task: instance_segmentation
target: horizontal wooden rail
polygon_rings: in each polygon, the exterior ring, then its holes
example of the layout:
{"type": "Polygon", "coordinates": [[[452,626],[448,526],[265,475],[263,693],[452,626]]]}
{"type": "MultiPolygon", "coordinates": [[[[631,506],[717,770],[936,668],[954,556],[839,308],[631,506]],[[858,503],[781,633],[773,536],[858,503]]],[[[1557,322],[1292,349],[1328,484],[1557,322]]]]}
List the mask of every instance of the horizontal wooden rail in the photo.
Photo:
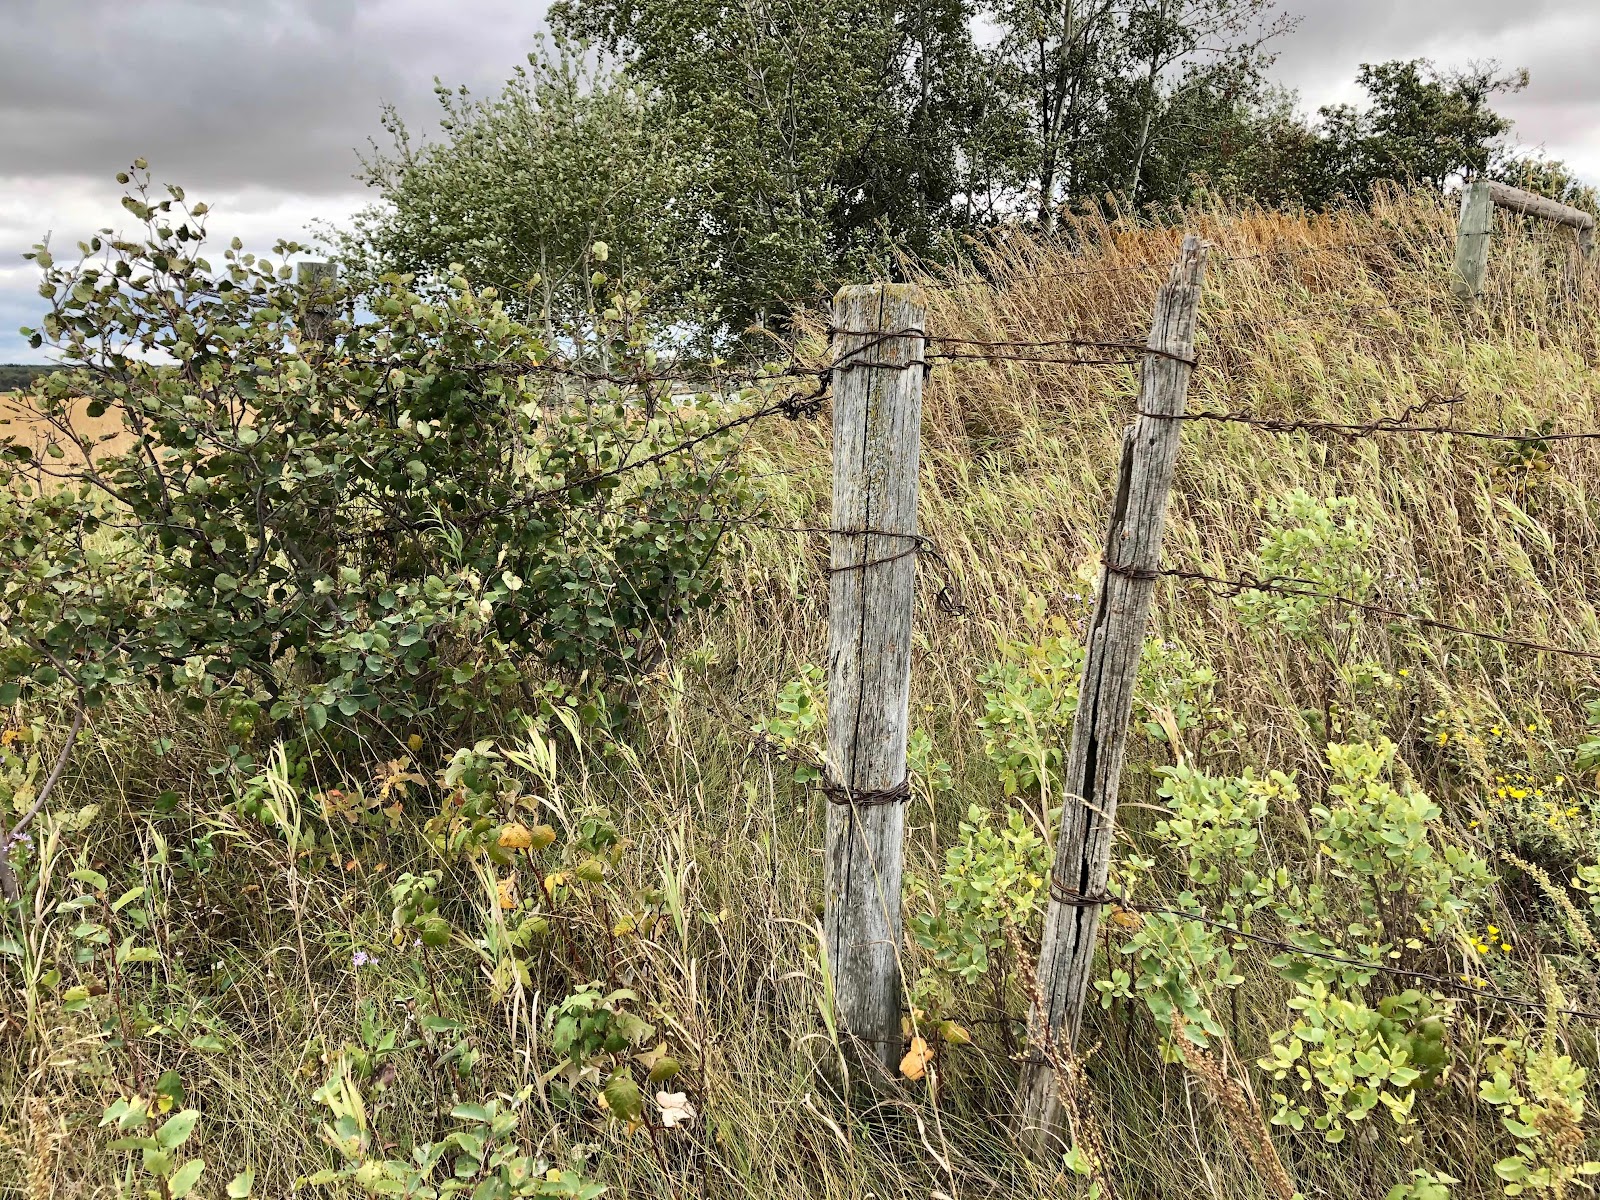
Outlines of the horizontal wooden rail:
{"type": "Polygon", "coordinates": [[[1586,233],[1592,232],[1596,224],[1595,216],[1584,211],[1529,192],[1494,181],[1488,181],[1489,196],[1495,206],[1524,215],[1536,217],[1586,233]]]}
{"type": "Polygon", "coordinates": [[[1490,180],[1490,198],[1496,207],[1554,222],[1560,226],[1569,226],[1585,235],[1596,227],[1594,214],[1531,192],[1490,180]]]}

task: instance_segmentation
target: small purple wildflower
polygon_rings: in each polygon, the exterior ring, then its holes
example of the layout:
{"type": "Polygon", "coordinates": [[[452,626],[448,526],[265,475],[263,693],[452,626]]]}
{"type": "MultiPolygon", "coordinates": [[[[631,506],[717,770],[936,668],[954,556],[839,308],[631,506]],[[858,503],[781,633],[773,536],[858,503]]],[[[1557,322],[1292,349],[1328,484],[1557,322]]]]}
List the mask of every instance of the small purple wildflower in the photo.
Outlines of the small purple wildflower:
{"type": "Polygon", "coordinates": [[[376,956],[368,954],[365,950],[357,950],[352,957],[352,966],[358,968],[368,965],[375,965],[378,961],[376,956]]]}

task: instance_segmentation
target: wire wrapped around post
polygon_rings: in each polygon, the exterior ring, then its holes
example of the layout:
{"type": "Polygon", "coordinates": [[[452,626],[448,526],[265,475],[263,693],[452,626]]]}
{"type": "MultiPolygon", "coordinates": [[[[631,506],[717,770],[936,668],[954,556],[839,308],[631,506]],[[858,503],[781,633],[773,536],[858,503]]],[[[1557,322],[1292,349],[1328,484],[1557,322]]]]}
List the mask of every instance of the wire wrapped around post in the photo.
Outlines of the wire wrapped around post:
{"type": "Polygon", "coordinates": [[[917,529],[917,493],[926,308],[919,288],[889,284],[843,288],[835,299],[833,450],[833,511],[830,525],[828,739],[823,788],[827,795],[824,924],[827,959],[839,1021],[848,1037],[853,1059],[868,1080],[892,1078],[902,1050],[900,965],[902,848],[905,813],[911,648],[916,560],[928,544],[917,529]]]}
{"type": "MultiPolygon", "coordinates": [[[[1031,1041],[1040,1048],[1069,1047],[1076,1037],[1091,980],[1099,915],[1108,877],[1121,769],[1160,552],[1182,423],[1169,418],[1183,414],[1194,357],[1196,317],[1203,286],[1207,247],[1191,235],[1157,300],[1141,382],[1138,424],[1128,431],[1106,539],[1102,583],[1086,639],[1085,664],[1071,744],[1062,769],[1063,815],[1052,872],[1053,884],[1041,943],[1036,994],[1028,1022],[1031,1041]]],[[[1021,1071],[1015,1129],[1022,1150],[1038,1161],[1056,1160],[1066,1148],[1058,1082],[1050,1065],[1027,1060],[1021,1071]]]]}

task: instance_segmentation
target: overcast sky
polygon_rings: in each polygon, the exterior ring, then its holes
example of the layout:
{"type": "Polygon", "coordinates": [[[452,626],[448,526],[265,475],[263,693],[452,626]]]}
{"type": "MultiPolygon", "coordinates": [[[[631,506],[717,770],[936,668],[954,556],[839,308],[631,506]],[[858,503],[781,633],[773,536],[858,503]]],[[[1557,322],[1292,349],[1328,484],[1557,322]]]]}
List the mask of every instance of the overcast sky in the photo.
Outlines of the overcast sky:
{"type": "MultiPolygon", "coordinates": [[[[393,101],[413,123],[432,121],[432,78],[491,90],[521,61],[543,24],[541,0],[0,0],[0,362],[36,359],[14,332],[39,317],[35,270],[19,256],[47,230],[66,246],[120,216],[114,173],[142,154],[158,175],[213,205],[212,232],[266,250],[277,237],[297,237],[313,219],[341,220],[366,200],[354,176],[357,148],[379,132],[380,105],[393,101]]],[[[1305,19],[1280,48],[1277,79],[1301,92],[1305,107],[1359,98],[1352,78],[1361,62],[1424,56],[1449,66],[1487,57],[1532,71],[1532,87],[1499,106],[1517,121],[1517,135],[1600,182],[1600,77],[1593,60],[1600,43],[1600,1],[1584,0],[1284,0],[1284,9],[1305,19]]]]}

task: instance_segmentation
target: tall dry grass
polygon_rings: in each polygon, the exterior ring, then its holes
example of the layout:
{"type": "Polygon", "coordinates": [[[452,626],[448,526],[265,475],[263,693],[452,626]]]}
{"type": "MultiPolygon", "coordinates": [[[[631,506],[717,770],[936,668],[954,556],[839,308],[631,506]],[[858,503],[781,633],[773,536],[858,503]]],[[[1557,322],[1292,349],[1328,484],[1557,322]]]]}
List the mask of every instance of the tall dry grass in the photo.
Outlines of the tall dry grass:
{"type": "MultiPolygon", "coordinates": [[[[625,955],[625,976],[693,1060],[701,1121],[659,1160],[613,1126],[559,1119],[526,1128],[529,1144],[557,1156],[588,1145],[591,1169],[622,1196],[1015,1198],[1071,1195],[1080,1184],[1016,1160],[1003,1121],[1016,1068],[981,996],[969,1016],[976,1044],[941,1055],[924,1082],[854,1109],[838,1102],[816,1065],[835,1056],[817,955],[822,807],[748,733],[801,664],[825,661],[825,548],[806,538],[749,527],[728,566],[728,606],[681,634],[674,658],[638,686],[639,716],[623,756],[566,755],[557,787],[566,803],[605,801],[632,842],[625,884],[677,884],[694,919],[687,934],[625,955]]],[[[278,1195],[327,1159],[312,1098],[331,1053],[376,1005],[393,1025],[428,994],[402,953],[356,973],[349,952],[387,937],[386,883],[400,870],[437,866],[419,840],[397,840],[353,870],[315,874],[292,907],[274,844],[221,821],[223,853],[180,895],[164,883],[185,839],[206,831],[206,817],[170,825],[148,814],[151,795],[177,788],[189,814],[212,812],[220,799],[206,771],[225,739],[144,697],[128,696],[122,713],[99,719],[79,792],[104,804],[103,835],[81,857],[134,865],[160,894],[160,937],[183,950],[140,1000],[162,1031],[140,1037],[147,1070],[176,1069],[203,1116],[208,1189],[251,1161],[261,1195],[278,1195]],[[192,1028],[226,1037],[227,1054],[195,1050],[192,1028]],[[174,1033],[165,1023],[181,1008],[192,1025],[174,1033]],[[148,750],[157,736],[173,740],[159,761],[148,750]]],[[[1560,237],[1506,224],[1482,303],[1467,307],[1448,298],[1453,215],[1433,198],[1392,196],[1369,213],[1311,217],[1222,208],[1185,213],[1180,224],[1214,243],[1192,407],[1361,422],[1459,393],[1449,420],[1467,427],[1600,427],[1599,332],[1594,279],[1571,277],[1560,237]]],[[[977,739],[981,672],[1001,638],[1027,635],[1030,597],[1069,619],[1088,607],[1120,441],[1136,400],[1132,371],[947,361],[930,376],[925,404],[921,515],[970,607],[961,617],[920,605],[914,666],[914,719],[952,766],[953,792],[911,805],[907,853],[913,872],[933,875],[967,804],[1006,803],[977,739]]],[[[1250,566],[1267,498],[1294,488],[1355,498],[1379,531],[1372,568],[1408,606],[1461,624],[1597,648],[1594,490],[1600,447],[1563,442],[1544,471],[1518,473],[1482,443],[1394,436],[1359,441],[1198,422],[1184,428],[1167,561],[1225,574],[1250,566]]],[[[1464,1195],[1494,1195],[1490,1163],[1507,1149],[1463,1072],[1412,1141],[1376,1124],[1337,1148],[1279,1136],[1271,1176],[1271,1146],[1243,1146],[1228,1119],[1259,1103],[1236,1082],[1285,1017],[1274,971],[1252,958],[1249,1003],[1229,1014],[1233,1046],[1226,1084],[1159,1059],[1148,1019],[1125,1008],[1093,1013],[1081,1048],[1112,1174],[1123,1197],[1278,1197],[1287,1171],[1305,1194],[1370,1199],[1424,1165],[1473,1181],[1464,1195]]],[[[949,273],[925,276],[932,331],[964,338],[1034,340],[1090,335],[1141,338],[1182,229],[1081,218],[1049,241],[1016,234],[949,273]]],[[[1316,788],[1329,701],[1351,699],[1295,642],[1242,627],[1227,600],[1164,582],[1155,614],[1158,636],[1189,648],[1220,680],[1213,735],[1182,748],[1208,770],[1297,769],[1316,788]]],[[[1420,736],[1426,717],[1439,710],[1542,715],[1552,744],[1579,737],[1588,664],[1368,621],[1358,649],[1409,680],[1383,722],[1422,783],[1441,796],[1454,834],[1469,842],[1486,782],[1445,764],[1420,736]]],[[[18,1130],[0,1162],[0,1188],[26,1195],[28,1116],[45,1097],[73,1132],[49,1152],[60,1195],[120,1196],[126,1163],[92,1127],[113,1088],[125,1085],[116,1033],[45,999],[22,1033],[0,1043],[0,1122],[18,1130]]],[[[489,1003],[476,960],[460,954],[443,966],[443,1004],[481,1052],[481,1089],[513,1089],[547,1067],[540,1013],[561,996],[533,992],[516,1008],[489,1003]]],[[[744,452],[781,523],[827,524],[829,478],[826,419],[762,430],[744,452]]],[[[381,1100],[383,1126],[398,1138],[437,1136],[440,1098],[424,1061],[405,1059],[381,1100]]],[[[1149,828],[1150,771],[1169,751],[1142,745],[1125,778],[1127,837],[1149,828]]],[[[1273,854],[1304,865],[1297,813],[1273,814],[1273,854]]],[[[1539,905],[1515,896],[1504,905],[1520,945],[1539,946],[1539,905]]],[[[1570,1003],[1594,1005],[1593,963],[1562,961],[1570,1003]]],[[[65,952],[61,928],[39,928],[46,952],[65,952]]],[[[1493,1029],[1506,1015],[1486,1009],[1471,1018],[1493,1029]]],[[[1574,1051],[1592,1062],[1593,1042],[1574,1035],[1574,1051]]]]}

